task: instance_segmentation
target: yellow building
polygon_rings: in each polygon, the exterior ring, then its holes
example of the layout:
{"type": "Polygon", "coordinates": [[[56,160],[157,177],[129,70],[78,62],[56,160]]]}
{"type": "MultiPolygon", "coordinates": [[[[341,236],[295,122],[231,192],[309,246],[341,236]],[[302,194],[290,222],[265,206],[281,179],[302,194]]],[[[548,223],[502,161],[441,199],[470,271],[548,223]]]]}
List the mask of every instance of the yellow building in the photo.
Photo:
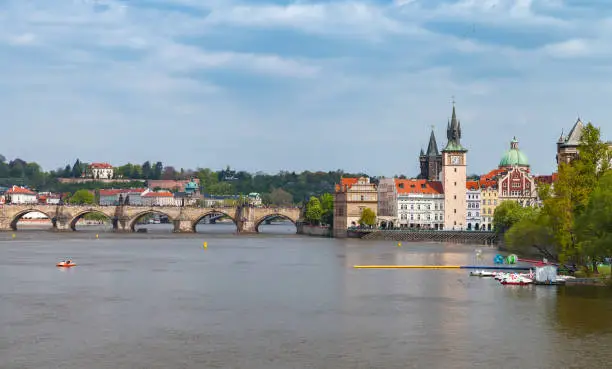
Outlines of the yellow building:
{"type": "Polygon", "coordinates": [[[481,206],[482,226],[482,230],[493,230],[493,219],[495,210],[499,203],[497,182],[492,180],[488,181],[481,181],[481,199],[482,203],[481,206]]]}
{"type": "Polygon", "coordinates": [[[369,208],[377,215],[378,201],[378,194],[376,185],[370,182],[369,178],[362,177],[360,178],[342,178],[340,184],[336,185],[336,190],[334,196],[334,237],[346,237],[347,228],[359,225],[359,220],[364,209],[369,208]]]}

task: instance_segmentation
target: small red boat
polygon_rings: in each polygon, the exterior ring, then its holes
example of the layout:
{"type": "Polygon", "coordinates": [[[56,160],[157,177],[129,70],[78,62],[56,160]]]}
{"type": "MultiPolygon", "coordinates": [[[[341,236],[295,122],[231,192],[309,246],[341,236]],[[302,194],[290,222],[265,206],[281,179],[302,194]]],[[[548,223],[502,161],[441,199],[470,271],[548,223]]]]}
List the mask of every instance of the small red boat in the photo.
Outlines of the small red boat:
{"type": "Polygon", "coordinates": [[[57,267],[64,267],[66,268],[76,266],[76,264],[70,260],[65,260],[67,261],[62,261],[56,264],[57,267]]]}

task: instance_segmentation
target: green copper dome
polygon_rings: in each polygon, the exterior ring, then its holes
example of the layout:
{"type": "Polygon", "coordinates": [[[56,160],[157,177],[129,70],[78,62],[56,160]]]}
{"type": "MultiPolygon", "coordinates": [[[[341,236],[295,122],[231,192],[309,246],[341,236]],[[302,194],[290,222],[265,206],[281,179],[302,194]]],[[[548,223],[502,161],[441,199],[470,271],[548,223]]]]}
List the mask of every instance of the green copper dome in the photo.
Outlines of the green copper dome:
{"type": "Polygon", "coordinates": [[[500,159],[499,167],[520,166],[529,166],[528,158],[518,147],[518,141],[515,136],[511,142],[511,146],[509,150],[505,153],[501,160],[500,159]]]}

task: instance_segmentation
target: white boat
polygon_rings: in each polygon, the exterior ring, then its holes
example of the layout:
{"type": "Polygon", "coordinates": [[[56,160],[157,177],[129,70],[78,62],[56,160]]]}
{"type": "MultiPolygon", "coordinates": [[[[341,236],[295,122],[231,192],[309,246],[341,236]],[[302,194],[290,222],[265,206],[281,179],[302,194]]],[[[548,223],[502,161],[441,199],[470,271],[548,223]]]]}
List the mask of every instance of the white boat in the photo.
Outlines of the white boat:
{"type": "Polygon", "coordinates": [[[533,283],[533,279],[529,278],[526,276],[521,275],[517,274],[511,274],[501,280],[501,284],[504,285],[528,285],[533,283]]]}
{"type": "Polygon", "coordinates": [[[477,270],[475,271],[470,272],[470,276],[485,277],[495,277],[497,273],[484,270],[477,270]]]}

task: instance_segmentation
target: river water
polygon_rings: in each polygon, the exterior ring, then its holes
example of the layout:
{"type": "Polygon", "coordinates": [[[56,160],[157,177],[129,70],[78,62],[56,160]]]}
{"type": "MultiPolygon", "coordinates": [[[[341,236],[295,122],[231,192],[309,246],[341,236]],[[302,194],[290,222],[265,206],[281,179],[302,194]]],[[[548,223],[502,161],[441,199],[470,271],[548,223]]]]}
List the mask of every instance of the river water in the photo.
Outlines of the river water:
{"type": "MultiPolygon", "coordinates": [[[[251,369],[328,368],[332,369],[357,368],[608,368],[612,366],[612,294],[610,288],[502,286],[492,280],[469,277],[463,270],[353,270],[354,264],[473,264],[475,246],[404,243],[400,249],[394,243],[310,238],[290,234],[296,230],[286,226],[262,226],[262,230],[278,233],[237,237],[212,224],[200,235],[173,235],[162,224],[147,234],[124,235],[91,231],[63,234],[29,231],[0,234],[0,368],[242,368],[251,369]],[[64,257],[72,257],[79,265],[66,271],[54,267],[55,263],[64,257]]],[[[485,258],[493,259],[494,249],[484,249],[485,258]]]]}

